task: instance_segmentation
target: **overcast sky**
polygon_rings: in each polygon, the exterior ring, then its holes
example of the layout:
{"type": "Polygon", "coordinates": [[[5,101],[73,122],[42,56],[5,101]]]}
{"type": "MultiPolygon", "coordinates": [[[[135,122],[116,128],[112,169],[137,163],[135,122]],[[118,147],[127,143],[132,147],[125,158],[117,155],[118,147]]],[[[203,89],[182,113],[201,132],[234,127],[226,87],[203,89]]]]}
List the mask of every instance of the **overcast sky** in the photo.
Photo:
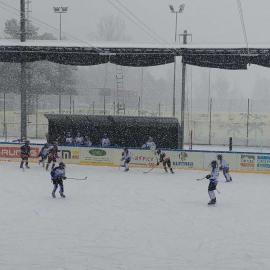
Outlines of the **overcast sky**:
{"type": "MultiPolygon", "coordinates": [[[[184,1],[168,0],[119,0],[155,32],[164,39],[169,42],[174,42],[175,15],[171,14],[168,5],[172,4],[176,7],[185,2],[185,9],[179,18],[179,28],[182,33],[185,28],[193,35],[193,43],[210,44],[235,43],[243,43],[244,39],[239,16],[236,0],[188,0],[184,1]]],[[[112,1],[117,5],[117,0],[32,0],[31,4],[32,16],[39,19],[51,26],[49,27],[39,23],[33,18],[33,23],[39,26],[42,32],[51,32],[58,36],[58,31],[52,28],[59,28],[59,18],[53,11],[53,6],[69,6],[69,12],[63,15],[63,31],[74,36],[84,40],[89,40],[90,34],[96,32],[97,25],[101,18],[107,15],[116,15],[125,21],[128,34],[134,42],[155,42],[151,37],[130,21],[109,2],[112,1]]],[[[270,36],[269,32],[270,18],[270,0],[242,0],[243,12],[246,25],[246,29],[249,43],[266,44],[270,44],[270,36]]],[[[253,66],[247,71],[241,71],[237,72],[227,71],[227,72],[243,92],[251,93],[255,80],[261,77],[270,77],[269,69],[253,66]]],[[[0,0],[0,22],[2,26],[7,18],[18,17],[17,12],[6,7],[2,4],[7,4],[19,9],[20,0],[0,0]]],[[[212,76],[220,71],[215,69],[212,76]]],[[[166,76],[168,72],[162,72],[166,76]]],[[[156,70],[160,72],[161,68],[156,70]]]]}
{"type": "MultiPolygon", "coordinates": [[[[169,0],[120,0],[128,8],[146,24],[163,38],[171,43],[174,39],[174,33],[175,17],[169,11],[168,5],[172,4],[176,7],[185,2],[185,11],[180,15],[179,26],[181,32],[186,29],[193,34],[193,41],[196,43],[238,43],[243,42],[243,36],[237,6],[236,0],[189,0],[183,1],[169,0]]],[[[137,26],[130,21],[109,2],[112,1],[117,5],[117,0],[31,0],[31,4],[32,16],[41,20],[54,27],[58,28],[59,24],[57,15],[53,13],[52,6],[69,6],[69,12],[63,16],[63,31],[83,39],[87,39],[90,33],[95,32],[97,24],[102,17],[110,14],[119,15],[126,23],[129,34],[134,41],[142,41],[153,42],[153,40],[137,26]]],[[[268,33],[270,21],[270,0],[242,0],[242,2],[249,43],[270,43],[270,37],[268,33]]],[[[4,9],[3,3],[7,3],[12,6],[19,9],[20,0],[0,0],[1,20],[2,22],[11,17],[16,17],[16,14],[4,9]]],[[[39,25],[43,31],[52,32],[52,29],[43,25],[39,25]]]]}

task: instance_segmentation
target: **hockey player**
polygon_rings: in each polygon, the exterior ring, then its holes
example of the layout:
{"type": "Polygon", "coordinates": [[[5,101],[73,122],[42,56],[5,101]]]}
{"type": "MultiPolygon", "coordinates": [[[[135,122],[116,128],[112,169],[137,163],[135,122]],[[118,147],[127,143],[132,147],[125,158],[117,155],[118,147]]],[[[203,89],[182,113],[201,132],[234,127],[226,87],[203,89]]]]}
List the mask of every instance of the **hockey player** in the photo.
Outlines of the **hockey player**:
{"type": "Polygon", "coordinates": [[[130,163],[131,159],[129,151],[127,147],[126,147],[123,149],[121,161],[124,161],[124,163],[123,167],[125,167],[125,171],[129,171],[129,166],[128,164],[130,163]]]}
{"type": "Polygon", "coordinates": [[[53,170],[55,166],[56,160],[58,157],[58,148],[57,143],[56,141],[50,149],[49,147],[48,154],[48,161],[46,166],[46,170],[48,170],[50,164],[52,161],[52,168],[53,170]]]}
{"type": "Polygon", "coordinates": [[[228,163],[224,160],[222,155],[218,153],[217,158],[219,162],[219,170],[222,170],[224,176],[226,180],[226,182],[231,182],[232,180],[232,178],[230,174],[229,173],[229,167],[228,163]]]}
{"type": "Polygon", "coordinates": [[[41,162],[43,167],[45,166],[45,160],[47,159],[49,147],[48,143],[45,143],[43,147],[41,149],[38,156],[40,157],[39,161],[39,165],[41,162]]]}
{"type": "Polygon", "coordinates": [[[66,179],[65,172],[65,164],[62,162],[60,162],[58,167],[53,168],[51,172],[51,179],[54,186],[52,193],[52,197],[55,198],[56,198],[55,193],[59,185],[60,189],[59,192],[61,197],[65,198],[63,181],[64,180],[66,179]]]}
{"type": "Polygon", "coordinates": [[[168,167],[171,173],[175,173],[174,172],[171,166],[171,161],[169,156],[167,156],[165,152],[162,152],[159,148],[156,153],[157,155],[157,166],[162,162],[164,170],[166,171],[164,172],[168,172],[167,166],[168,167]]]}
{"type": "Polygon", "coordinates": [[[30,150],[29,142],[30,144],[29,140],[26,140],[24,144],[20,148],[20,153],[21,159],[20,168],[24,169],[23,165],[25,162],[25,167],[29,169],[30,168],[28,164],[28,159],[30,156],[31,148],[30,150]]]}
{"type": "Polygon", "coordinates": [[[210,200],[208,203],[208,205],[212,205],[216,204],[216,199],[215,192],[218,181],[219,172],[218,169],[218,165],[216,160],[213,160],[211,163],[211,170],[210,174],[206,175],[205,179],[206,178],[209,179],[208,192],[210,199],[210,200]]]}

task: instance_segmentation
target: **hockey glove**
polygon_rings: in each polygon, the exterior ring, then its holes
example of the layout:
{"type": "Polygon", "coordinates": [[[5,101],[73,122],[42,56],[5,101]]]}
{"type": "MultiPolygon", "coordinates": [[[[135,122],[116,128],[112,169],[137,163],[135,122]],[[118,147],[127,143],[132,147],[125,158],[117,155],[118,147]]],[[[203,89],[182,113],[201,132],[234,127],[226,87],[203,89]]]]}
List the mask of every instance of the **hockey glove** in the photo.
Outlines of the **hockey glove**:
{"type": "Polygon", "coordinates": [[[159,163],[159,162],[157,162],[156,164],[158,167],[159,163]]]}
{"type": "Polygon", "coordinates": [[[64,180],[66,180],[68,178],[64,176],[63,179],[64,180]]]}
{"type": "Polygon", "coordinates": [[[205,178],[207,179],[210,179],[211,175],[209,174],[208,176],[207,174],[205,178]]]}

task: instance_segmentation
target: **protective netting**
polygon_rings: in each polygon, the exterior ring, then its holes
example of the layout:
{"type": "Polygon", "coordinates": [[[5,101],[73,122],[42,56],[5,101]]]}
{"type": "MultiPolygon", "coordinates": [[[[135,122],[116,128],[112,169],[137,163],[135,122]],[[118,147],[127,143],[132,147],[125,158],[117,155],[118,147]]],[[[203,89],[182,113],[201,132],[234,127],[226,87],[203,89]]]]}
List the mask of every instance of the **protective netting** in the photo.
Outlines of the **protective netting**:
{"type": "MultiPolygon", "coordinates": [[[[270,146],[269,134],[270,132],[270,110],[267,100],[243,99],[199,99],[193,98],[191,103],[187,95],[187,103],[185,115],[185,144],[191,143],[191,131],[192,133],[192,144],[228,145],[229,137],[233,137],[233,145],[266,146],[270,146]]],[[[123,109],[117,111],[117,106],[112,97],[106,97],[105,102],[102,97],[95,99],[90,95],[82,96],[61,96],[61,112],[65,114],[79,114],[112,115],[157,116],[172,116],[172,107],[162,102],[145,102],[141,107],[137,99],[127,100],[123,109]]],[[[28,134],[29,138],[45,138],[48,128],[48,124],[47,120],[44,116],[45,113],[59,113],[59,96],[54,95],[50,96],[39,96],[37,108],[34,99],[30,103],[28,117],[28,134]]],[[[0,99],[1,107],[0,118],[1,116],[0,137],[20,137],[20,96],[15,94],[6,94],[6,111],[4,120],[3,94],[0,99]]],[[[180,113],[178,108],[176,116],[180,119],[180,113]]]]}

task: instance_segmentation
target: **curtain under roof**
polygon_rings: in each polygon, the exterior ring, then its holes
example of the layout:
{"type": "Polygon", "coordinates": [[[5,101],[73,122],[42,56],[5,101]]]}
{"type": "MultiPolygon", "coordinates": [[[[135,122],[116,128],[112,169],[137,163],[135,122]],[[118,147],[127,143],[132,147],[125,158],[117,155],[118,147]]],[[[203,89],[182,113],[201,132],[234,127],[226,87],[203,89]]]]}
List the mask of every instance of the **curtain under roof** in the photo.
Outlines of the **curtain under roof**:
{"type": "Polygon", "coordinates": [[[162,45],[158,44],[114,43],[90,43],[84,44],[65,41],[31,41],[21,42],[17,40],[0,40],[0,61],[18,63],[23,62],[46,61],[67,65],[86,66],[102,64],[110,62],[118,65],[138,67],[153,66],[168,64],[174,62],[175,56],[182,56],[182,61],[188,64],[204,67],[236,70],[240,69],[247,69],[247,65],[254,64],[270,68],[270,46],[264,45],[255,45],[248,48],[244,45],[174,45],[166,44],[162,45]]]}

